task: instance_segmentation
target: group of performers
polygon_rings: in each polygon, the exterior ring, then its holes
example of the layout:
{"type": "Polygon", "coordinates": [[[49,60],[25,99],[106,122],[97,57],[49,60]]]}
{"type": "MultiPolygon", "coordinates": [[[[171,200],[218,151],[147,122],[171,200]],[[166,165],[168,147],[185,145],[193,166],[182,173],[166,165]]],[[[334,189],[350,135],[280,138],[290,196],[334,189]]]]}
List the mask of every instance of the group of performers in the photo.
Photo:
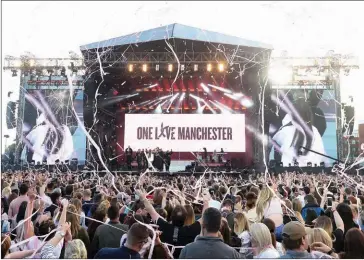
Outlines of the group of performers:
{"type": "Polygon", "coordinates": [[[157,148],[153,150],[149,149],[140,149],[134,154],[132,149],[128,146],[125,150],[126,164],[127,164],[128,170],[132,170],[132,161],[136,161],[138,166],[138,170],[143,170],[153,167],[159,171],[163,171],[165,166],[165,171],[169,172],[171,161],[172,150],[166,151],[165,152],[161,149],[157,147],[157,148]]]}

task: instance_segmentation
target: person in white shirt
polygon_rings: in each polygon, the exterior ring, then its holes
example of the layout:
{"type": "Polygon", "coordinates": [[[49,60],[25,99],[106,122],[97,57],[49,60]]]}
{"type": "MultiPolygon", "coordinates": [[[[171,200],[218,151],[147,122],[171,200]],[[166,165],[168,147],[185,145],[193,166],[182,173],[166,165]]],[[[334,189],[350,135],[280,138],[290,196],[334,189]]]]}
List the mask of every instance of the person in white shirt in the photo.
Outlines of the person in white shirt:
{"type": "Polygon", "coordinates": [[[321,134],[313,124],[313,118],[312,111],[307,102],[303,99],[298,99],[295,104],[295,111],[293,111],[283,119],[284,124],[273,137],[272,139],[280,148],[282,155],[282,160],[283,166],[287,166],[294,163],[296,159],[300,167],[301,166],[307,166],[308,162],[319,165],[322,162],[327,162],[326,158],[322,156],[302,148],[305,147],[309,149],[322,154],[326,154],[321,134]]]}

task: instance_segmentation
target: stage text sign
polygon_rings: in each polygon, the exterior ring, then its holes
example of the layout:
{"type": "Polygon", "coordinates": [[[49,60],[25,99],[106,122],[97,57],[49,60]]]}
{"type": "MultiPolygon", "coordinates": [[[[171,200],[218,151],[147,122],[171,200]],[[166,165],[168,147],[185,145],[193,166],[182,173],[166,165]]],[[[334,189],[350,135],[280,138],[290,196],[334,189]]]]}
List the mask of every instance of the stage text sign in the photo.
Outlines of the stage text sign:
{"type": "Polygon", "coordinates": [[[222,148],[227,152],[245,152],[245,114],[148,114],[125,114],[125,131],[124,146],[126,147],[130,145],[132,149],[144,149],[148,148],[153,149],[157,147],[167,150],[172,150],[178,152],[200,151],[205,147],[209,152],[218,151],[222,148]]]}

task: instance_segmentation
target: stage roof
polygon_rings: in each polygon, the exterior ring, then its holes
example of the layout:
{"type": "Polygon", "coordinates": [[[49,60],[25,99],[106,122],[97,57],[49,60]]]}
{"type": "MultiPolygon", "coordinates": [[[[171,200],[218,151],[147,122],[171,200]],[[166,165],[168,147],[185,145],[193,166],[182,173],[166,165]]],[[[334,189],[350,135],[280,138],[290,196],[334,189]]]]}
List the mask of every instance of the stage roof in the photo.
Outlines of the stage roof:
{"type": "Polygon", "coordinates": [[[272,50],[273,48],[271,45],[259,42],[244,39],[237,37],[215,32],[205,30],[175,23],[168,25],[119,37],[114,38],[98,42],[87,44],[80,47],[81,51],[99,48],[103,48],[127,45],[132,44],[143,43],[163,40],[168,38],[183,39],[195,41],[207,42],[248,47],[265,49],[272,50]]]}

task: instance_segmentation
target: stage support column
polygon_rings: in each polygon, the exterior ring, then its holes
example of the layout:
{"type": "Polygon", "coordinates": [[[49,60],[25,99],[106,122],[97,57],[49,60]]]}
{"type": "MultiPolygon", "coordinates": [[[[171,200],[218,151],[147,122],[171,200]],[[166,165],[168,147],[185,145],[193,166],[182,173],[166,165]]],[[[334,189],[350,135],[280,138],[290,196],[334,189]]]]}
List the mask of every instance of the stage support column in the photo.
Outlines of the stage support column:
{"type": "Polygon", "coordinates": [[[29,78],[27,77],[29,76],[24,76],[24,74],[22,70],[21,69],[20,82],[19,96],[18,111],[16,129],[16,140],[15,159],[15,163],[20,163],[20,161],[23,145],[22,139],[23,133],[23,121],[24,117],[25,97],[25,92],[26,92],[25,88],[25,84],[29,78]]]}
{"type": "Polygon", "coordinates": [[[342,134],[343,124],[341,114],[342,110],[341,101],[340,70],[340,66],[338,66],[334,64],[334,66],[332,69],[331,76],[332,82],[332,86],[335,92],[336,108],[336,119],[337,147],[337,151],[338,159],[344,161],[345,161],[346,157],[344,153],[344,149],[343,148],[345,140],[343,140],[343,132],[342,134]]]}

